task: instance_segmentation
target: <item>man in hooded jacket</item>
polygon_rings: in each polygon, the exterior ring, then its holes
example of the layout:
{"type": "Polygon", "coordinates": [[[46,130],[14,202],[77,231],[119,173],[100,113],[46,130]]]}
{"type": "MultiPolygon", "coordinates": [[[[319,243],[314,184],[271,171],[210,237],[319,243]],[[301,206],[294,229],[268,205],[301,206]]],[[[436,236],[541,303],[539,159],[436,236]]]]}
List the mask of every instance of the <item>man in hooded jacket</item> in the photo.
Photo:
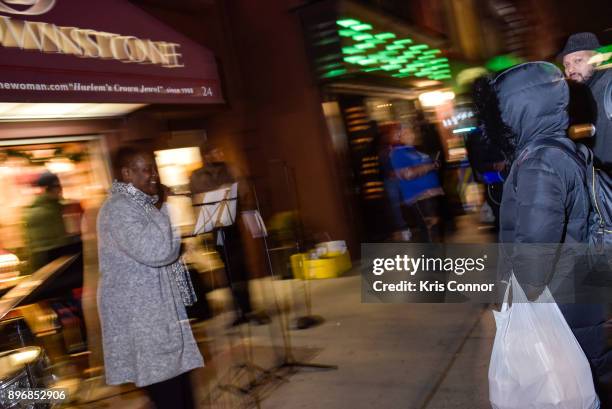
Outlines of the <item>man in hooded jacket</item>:
{"type": "MultiPolygon", "coordinates": [[[[573,291],[580,260],[573,250],[586,241],[590,204],[584,180],[586,170],[569,155],[578,151],[576,145],[567,137],[569,90],[562,73],[552,63],[534,62],[516,66],[502,73],[493,81],[503,122],[514,132],[515,159],[504,187],[500,216],[500,243],[513,243],[510,258],[513,272],[530,300],[535,300],[547,285],[555,293],[566,295],[573,291]],[[557,144],[559,149],[547,147],[536,149],[541,144],[557,144]]],[[[610,403],[604,390],[612,373],[612,356],[605,343],[605,305],[567,303],[560,308],[591,364],[603,407],[610,403]]]]}

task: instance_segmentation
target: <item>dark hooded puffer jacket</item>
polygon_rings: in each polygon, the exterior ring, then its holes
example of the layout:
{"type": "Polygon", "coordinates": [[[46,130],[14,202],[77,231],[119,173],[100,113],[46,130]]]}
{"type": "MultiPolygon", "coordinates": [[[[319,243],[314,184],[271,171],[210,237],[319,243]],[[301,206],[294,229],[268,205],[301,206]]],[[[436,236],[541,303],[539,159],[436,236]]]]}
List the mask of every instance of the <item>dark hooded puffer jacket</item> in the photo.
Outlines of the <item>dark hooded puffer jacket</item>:
{"type": "Polygon", "coordinates": [[[608,169],[612,168],[612,121],[606,113],[605,105],[606,93],[612,89],[608,85],[612,83],[612,69],[609,68],[604,70],[597,70],[591,78],[587,82],[592,94],[593,99],[596,105],[596,110],[595,114],[596,118],[595,124],[596,130],[593,151],[597,159],[608,169]]]}
{"type": "MultiPolygon", "coordinates": [[[[584,171],[564,152],[558,149],[543,148],[528,154],[522,161],[515,161],[505,188],[504,195],[508,195],[502,204],[505,216],[501,222],[500,238],[502,242],[539,243],[584,242],[587,237],[587,220],[589,213],[588,197],[583,178],[584,171]]],[[[514,67],[499,75],[494,82],[503,121],[511,128],[517,138],[515,158],[519,158],[537,142],[555,140],[567,146],[568,150],[576,151],[576,145],[566,136],[569,120],[567,109],[569,101],[569,90],[563,75],[554,65],[544,62],[532,62],[514,67]]]]}
{"type": "MultiPolygon", "coordinates": [[[[584,170],[560,149],[549,148],[533,149],[535,145],[544,141],[554,141],[564,144],[568,151],[576,151],[576,145],[567,137],[569,90],[563,75],[554,65],[544,62],[534,62],[519,65],[504,72],[495,79],[493,84],[496,91],[503,122],[511,128],[515,136],[514,162],[504,188],[500,219],[500,241],[504,243],[582,243],[587,241],[587,223],[590,210],[588,195],[584,181],[584,170]]],[[[553,273],[557,274],[554,259],[538,253],[538,258],[525,262],[519,258],[513,262],[514,272],[521,284],[537,288],[547,285],[553,273]]]]}
{"type": "MultiPolygon", "coordinates": [[[[520,64],[499,75],[494,81],[503,121],[511,127],[516,137],[516,158],[504,187],[500,218],[500,242],[505,243],[524,243],[539,250],[535,253],[520,251],[514,253],[511,262],[516,277],[531,299],[535,298],[545,286],[554,281],[559,285],[572,285],[576,268],[567,262],[560,264],[550,245],[544,249],[536,244],[583,243],[587,241],[587,227],[590,210],[588,195],[584,181],[584,169],[560,149],[550,148],[529,151],[536,144],[546,140],[555,140],[565,145],[568,150],[576,151],[576,145],[565,135],[569,122],[567,110],[569,93],[567,84],[561,72],[553,64],[542,62],[520,64]]],[[[568,304],[559,306],[590,361],[600,381],[605,383],[612,372],[612,356],[607,350],[604,331],[607,307],[602,305],[568,304]]],[[[580,260],[569,255],[568,260],[580,260]]]]}

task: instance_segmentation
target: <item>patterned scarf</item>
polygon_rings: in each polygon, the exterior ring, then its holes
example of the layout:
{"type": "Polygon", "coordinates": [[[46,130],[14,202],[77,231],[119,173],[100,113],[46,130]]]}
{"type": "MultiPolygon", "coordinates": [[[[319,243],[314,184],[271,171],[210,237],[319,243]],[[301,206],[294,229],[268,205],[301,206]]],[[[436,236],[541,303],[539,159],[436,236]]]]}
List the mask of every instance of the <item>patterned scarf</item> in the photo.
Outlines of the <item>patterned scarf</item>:
{"type": "MultiPolygon", "coordinates": [[[[175,281],[180,292],[182,300],[185,306],[191,306],[198,300],[194,290],[189,273],[180,256],[179,259],[172,264],[166,267],[169,274],[175,281]]],[[[150,196],[130,184],[114,181],[111,190],[111,194],[124,194],[142,207],[147,214],[160,211],[155,206],[158,200],[157,196],[150,196]]]]}

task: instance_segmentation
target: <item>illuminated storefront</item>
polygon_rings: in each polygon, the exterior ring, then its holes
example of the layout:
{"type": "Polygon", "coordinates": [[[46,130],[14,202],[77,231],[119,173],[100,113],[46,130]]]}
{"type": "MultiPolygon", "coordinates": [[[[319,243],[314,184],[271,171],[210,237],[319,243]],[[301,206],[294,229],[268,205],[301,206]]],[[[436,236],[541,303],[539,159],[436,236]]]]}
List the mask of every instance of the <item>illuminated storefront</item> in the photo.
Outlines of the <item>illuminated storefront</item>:
{"type": "Polygon", "coordinates": [[[414,130],[418,146],[430,156],[452,162],[463,159],[465,155],[462,146],[454,146],[459,138],[441,124],[443,119],[453,116],[455,95],[449,82],[452,78],[451,64],[444,50],[445,43],[439,38],[433,37],[358,3],[349,1],[315,3],[303,8],[300,13],[313,73],[319,84],[323,97],[323,109],[338,159],[348,174],[346,178],[352,185],[355,213],[361,214],[361,240],[385,240],[393,228],[389,219],[390,212],[381,157],[385,147],[380,130],[388,124],[399,124],[414,130]]]}
{"type": "MultiPolygon", "coordinates": [[[[160,22],[129,2],[121,0],[80,1],[76,0],[39,0],[26,2],[0,2],[0,188],[0,295],[26,279],[35,269],[31,260],[32,247],[29,242],[24,221],[33,204],[44,190],[35,183],[46,171],[57,175],[63,190],[63,222],[67,235],[78,238],[82,244],[83,266],[77,273],[83,287],[83,308],[88,332],[96,333],[95,291],[97,280],[96,215],[112,181],[110,157],[115,149],[124,144],[136,144],[158,150],[171,146],[158,143],[161,137],[174,138],[174,146],[200,146],[207,133],[200,127],[186,136],[171,132],[164,121],[142,113],[143,109],[156,108],[158,113],[177,104],[195,113],[193,108],[224,104],[215,57],[210,51],[160,22]]],[[[4,299],[0,303],[0,319],[7,314],[12,304],[4,299]]],[[[98,353],[93,362],[99,362],[99,346],[90,347],[98,353]]],[[[164,168],[164,178],[172,177],[168,168],[164,168]]],[[[63,275],[54,286],[62,287],[63,275]]],[[[94,342],[99,342],[99,337],[89,337],[94,342]]]]}
{"type": "MultiPolygon", "coordinates": [[[[209,51],[165,26],[128,2],[119,0],[84,2],[73,0],[41,0],[21,4],[0,2],[0,52],[3,62],[0,73],[0,129],[4,131],[0,137],[0,188],[3,198],[0,227],[3,232],[0,247],[26,256],[27,245],[19,233],[23,210],[40,190],[32,184],[43,171],[50,171],[59,175],[66,200],[84,203],[84,207],[96,207],[110,184],[108,153],[125,138],[121,124],[106,118],[119,118],[147,105],[164,103],[199,104],[223,102],[214,57],[209,51]]],[[[131,139],[148,139],[151,135],[136,135],[131,139]]]]}

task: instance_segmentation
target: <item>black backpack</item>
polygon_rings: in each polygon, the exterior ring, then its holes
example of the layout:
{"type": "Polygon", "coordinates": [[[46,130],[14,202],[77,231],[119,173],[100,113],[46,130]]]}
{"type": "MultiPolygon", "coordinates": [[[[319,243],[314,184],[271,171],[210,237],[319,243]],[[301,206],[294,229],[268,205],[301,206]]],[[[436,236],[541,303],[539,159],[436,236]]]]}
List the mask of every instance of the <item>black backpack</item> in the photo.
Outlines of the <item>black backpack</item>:
{"type": "MultiPolygon", "coordinates": [[[[534,142],[517,158],[517,165],[523,162],[529,155],[541,149],[548,148],[558,149],[562,151],[578,164],[579,168],[584,169],[586,188],[589,193],[590,213],[588,231],[588,242],[592,262],[604,254],[606,248],[612,248],[612,177],[604,171],[596,168],[592,151],[587,147],[581,144],[577,144],[578,152],[573,151],[561,142],[552,139],[534,142]]],[[[612,265],[611,258],[607,263],[612,265]]]]}

